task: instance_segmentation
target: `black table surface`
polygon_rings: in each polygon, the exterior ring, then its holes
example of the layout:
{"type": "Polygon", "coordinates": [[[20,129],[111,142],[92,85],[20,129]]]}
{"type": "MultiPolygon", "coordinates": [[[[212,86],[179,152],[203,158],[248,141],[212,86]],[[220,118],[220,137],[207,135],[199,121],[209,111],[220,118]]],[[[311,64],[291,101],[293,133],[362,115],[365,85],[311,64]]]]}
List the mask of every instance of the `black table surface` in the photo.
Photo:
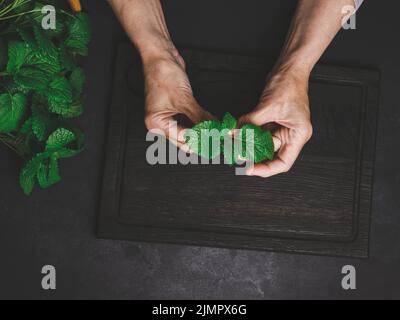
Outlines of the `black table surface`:
{"type": "MultiPolygon", "coordinates": [[[[63,182],[46,191],[37,191],[30,197],[25,197],[20,190],[17,177],[20,162],[4,148],[0,148],[1,179],[0,196],[0,298],[77,298],[143,299],[148,298],[204,299],[221,298],[229,299],[310,298],[400,298],[400,200],[398,196],[400,184],[400,153],[397,148],[399,138],[400,110],[398,104],[400,60],[400,43],[395,37],[397,15],[400,5],[395,1],[367,1],[357,15],[357,29],[341,31],[321,60],[333,64],[376,68],[382,71],[379,125],[372,210],[370,245],[370,258],[365,260],[199,247],[104,240],[96,239],[95,232],[102,175],[108,110],[112,85],[113,60],[116,40],[124,35],[104,0],[84,1],[93,21],[94,31],[90,58],[85,60],[84,65],[88,75],[86,112],[79,121],[87,136],[87,149],[81,156],[63,161],[61,165],[63,182]],[[57,268],[57,290],[44,292],[41,287],[41,267],[48,264],[57,268]],[[355,265],[357,272],[357,290],[345,291],[341,289],[341,268],[348,264],[355,265]]],[[[168,25],[176,43],[185,46],[242,53],[262,53],[272,61],[278,53],[296,1],[252,1],[226,0],[222,1],[170,0],[164,4],[168,25]]]]}

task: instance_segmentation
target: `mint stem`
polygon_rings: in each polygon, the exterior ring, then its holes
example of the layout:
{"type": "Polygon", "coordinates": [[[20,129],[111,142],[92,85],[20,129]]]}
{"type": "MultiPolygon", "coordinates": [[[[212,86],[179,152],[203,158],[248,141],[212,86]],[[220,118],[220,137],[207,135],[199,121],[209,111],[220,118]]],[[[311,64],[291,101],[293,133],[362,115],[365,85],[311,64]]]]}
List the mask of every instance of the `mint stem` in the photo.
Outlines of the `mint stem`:
{"type": "Polygon", "coordinates": [[[21,157],[23,157],[29,153],[28,148],[22,143],[14,136],[10,134],[4,133],[0,133],[0,143],[4,144],[6,146],[14,152],[21,157]]]}

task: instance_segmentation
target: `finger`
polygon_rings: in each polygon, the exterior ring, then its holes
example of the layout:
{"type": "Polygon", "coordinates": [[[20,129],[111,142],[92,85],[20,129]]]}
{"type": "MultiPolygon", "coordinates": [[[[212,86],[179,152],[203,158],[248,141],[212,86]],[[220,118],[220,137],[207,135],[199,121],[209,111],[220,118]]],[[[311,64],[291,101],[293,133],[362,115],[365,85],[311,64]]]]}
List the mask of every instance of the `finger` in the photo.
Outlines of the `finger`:
{"type": "Polygon", "coordinates": [[[146,125],[149,130],[150,131],[156,134],[160,134],[164,136],[178,147],[182,147],[186,142],[185,135],[187,129],[185,126],[181,125],[171,117],[161,118],[154,117],[150,117],[145,119],[146,125]]]}
{"type": "Polygon", "coordinates": [[[186,133],[188,129],[184,126],[177,124],[177,122],[173,120],[169,121],[170,125],[168,129],[168,134],[166,134],[168,140],[174,144],[184,152],[188,153],[192,153],[192,151],[186,143],[186,133]]]}
{"type": "Polygon", "coordinates": [[[191,153],[193,152],[186,143],[184,134],[185,134],[186,129],[184,128],[182,128],[179,134],[179,140],[175,137],[170,135],[167,139],[168,139],[169,142],[173,144],[184,152],[187,153],[191,153]]]}
{"type": "Polygon", "coordinates": [[[295,143],[293,144],[286,144],[281,147],[277,155],[276,159],[265,163],[260,164],[256,164],[251,167],[247,170],[247,174],[250,175],[260,176],[261,177],[266,178],[282,173],[289,171],[298,157],[305,143],[295,143]]]}
{"type": "Polygon", "coordinates": [[[191,153],[193,152],[186,143],[183,143],[172,139],[168,139],[170,142],[171,143],[175,145],[175,146],[181,150],[186,153],[191,153]]]}
{"type": "Polygon", "coordinates": [[[169,139],[177,141],[183,143],[185,143],[185,133],[187,129],[186,127],[177,123],[176,121],[172,120],[169,123],[167,136],[168,138],[169,139]]]}

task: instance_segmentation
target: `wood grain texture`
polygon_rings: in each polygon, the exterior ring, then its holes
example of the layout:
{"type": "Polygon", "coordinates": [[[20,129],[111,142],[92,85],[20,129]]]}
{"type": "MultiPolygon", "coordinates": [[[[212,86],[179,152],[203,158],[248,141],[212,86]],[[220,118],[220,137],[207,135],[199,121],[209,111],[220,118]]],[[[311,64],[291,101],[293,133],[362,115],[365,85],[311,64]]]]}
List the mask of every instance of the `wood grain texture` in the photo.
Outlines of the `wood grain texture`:
{"type": "MultiPolygon", "coordinates": [[[[234,175],[234,169],[224,165],[148,165],[145,158],[148,143],[144,140],[146,132],[143,122],[143,88],[140,65],[130,45],[121,43],[117,54],[113,94],[98,229],[99,237],[213,246],[361,257],[368,257],[369,222],[377,116],[379,73],[369,70],[324,66],[316,66],[309,87],[314,129],[314,135],[289,173],[266,179],[234,175]]],[[[238,116],[252,109],[256,104],[268,70],[261,58],[183,50],[183,54],[188,66],[188,72],[197,100],[207,109],[220,117],[227,110],[238,116]]]]}

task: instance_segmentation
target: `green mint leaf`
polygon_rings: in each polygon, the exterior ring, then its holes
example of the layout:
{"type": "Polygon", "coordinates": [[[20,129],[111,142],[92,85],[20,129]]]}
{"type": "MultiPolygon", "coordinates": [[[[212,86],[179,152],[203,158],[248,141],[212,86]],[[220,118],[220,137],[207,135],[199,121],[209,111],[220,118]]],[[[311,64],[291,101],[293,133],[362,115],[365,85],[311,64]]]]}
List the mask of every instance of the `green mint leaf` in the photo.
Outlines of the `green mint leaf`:
{"type": "Polygon", "coordinates": [[[56,27],[55,29],[51,29],[45,30],[46,35],[53,39],[54,38],[58,38],[62,36],[65,32],[66,29],[64,23],[59,19],[57,19],[56,22],[56,27]]]}
{"type": "Polygon", "coordinates": [[[23,40],[28,51],[25,60],[25,64],[32,66],[45,72],[52,75],[61,71],[61,65],[60,61],[59,52],[57,48],[53,43],[50,38],[41,27],[34,25],[33,29],[33,33],[25,29],[18,29],[19,34],[23,40]]]}
{"type": "Polygon", "coordinates": [[[46,143],[46,150],[57,150],[63,148],[76,141],[76,138],[77,140],[76,134],[69,130],[64,128],[58,128],[50,135],[46,143]]]}
{"type": "Polygon", "coordinates": [[[83,69],[78,67],[79,68],[75,68],[72,72],[69,79],[72,87],[75,92],[76,95],[80,95],[82,92],[85,84],[86,78],[83,69]]]}
{"type": "Polygon", "coordinates": [[[59,169],[57,157],[53,155],[48,159],[40,163],[40,165],[37,171],[37,177],[40,187],[44,189],[48,188],[53,185],[59,182],[61,179],[59,172],[59,169]]]}
{"type": "Polygon", "coordinates": [[[59,49],[59,53],[60,61],[62,68],[62,69],[69,70],[73,70],[75,67],[75,63],[73,55],[72,55],[64,45],[61,45],[59,49]]]}
{"type": "Polygon", "coordinates": [[[223,118],[222,126],[222,130],[226,129],[230,131],[231,130],[235,129],[237,125],[237,121],[236,120],[230,113],[226,113],[223,118]]]}
{"type": "Polygon", "coordinates": [[[26,195],[30,195],[32,193],[35,183],[36,175],[41,163],[42,162],[44,157],[43,154],[38,154],[35,156],[29,161],[26,164],[22,169],[20,173],[20,185],[26,195]]]}
{"type": "Polygon", "coordinates": [[[225,163],[231,166],[235,165],[237,163],[236,158],[237,160],[237,155],[235,155],[235,146],[234,141],[231,140],[231,143],[226,146],[225,147],[225,142],[223,138],[221,141],[221,152],[223,153],[224,157],[224,163],[225,163]]]}
{"type": "Polygon", "coordinates": [[[51,154],[57,158],[67,158],[72,157],[77,155],[83,151],[83,147],[84,139],[83,135],[80,131],[76,130],[72,131],[64,128],[59,128],[54,132],[50,135],[46,143],[46,147],[45,151],[51,154]]]}
{"type": "Polygon", "coordinates": [[[214,144],[213,141],[212,135],[215,134],[218,136],[218,144],[220,141],[220,134],[221,126],[220,122],[213,120],[208,120],[200,123],[196,125],[190,130],[186,133],[185,137],[186,143],[191,150],[204,158],[209,159],[213,159],[220,155],[221,150],[220,145],[215,145],[217,141],[214,138],[214,144]]]}
{"type": "Polygon", "coordinates": [[[273,160],[275,151],[275,148],[273,140],[272,134],[270,131],[266,131],[263,135],[264,145],[265,155],[268,160],[273,160]]]}
{"type": "Polygon", "coordinates": [[[41,28],[34,26],[34,34],[37,45],[37,49],[33,51],[29,57],[28,62],[30,65],[34,66],[39,69],[50,74],[54,74],[61,71],[61,65],[59,59],[59,53],[57,49],[53,43],[47,35],[43,32],[41,28]]]}
{"type": "Polygon", "coordinates": [[[25,63],[30,51],[28,47],[24,42],[16,41],[10,41],[8,45],[8,56],[7,71],[11,73],[14,73],[19,70],[24,63],[25,63]]]}
{"type": "Polygon", "coordinates": [[[257,164],[263,162],[267,160],[272,160],[274,156],[274,146],[272,137],[271,132],[267,131],[263,131],[260,127],[252,124],[245,124],[241,129],[240,134],[240,138],[242,141],[242,157],[257,164]]]}
{"type": "Polygon", "coordinates": [[[70,21],[69,29],[70,33],[74,38],[79,39],[83,42],[87,44],[90,41],[92,32],[90,20],[87,14],[83,12],[79,12],[77,13],[76,13],[74,18],[70,21]]]}
{"type": "Polygon", "coordinates": [[[26,109],[26,96],[20,93],[18,93],[13,96],[9,94],[0,94],[0,132],[5,132],[7,133],[15,131],[19,128],[25,113],[26,109]]]}
{"type": "Polygon", "coordinates": [[[222,126],[221,133],[221,153],[223,153],[224,157],[224,162],[232,167],[235,163],[236,165],[236,160],[234,144],[231,135],[230,135],[237,125],[237,122],[235,118],[229,113],[225,113],[222,123],[221,128],[222,126]],[[231,141],[231,143],[225,147],[225,138],[231,141]]]}
{"type": "Polygon", "coordinates": [[[86,57],[88,54],[88,46],[80,40],[72,38],[70,38],[66,40],[65,43],[70,51],[73,53],[86,57]]]}
{"type": "Polygon", "coordinates": [[[73,103],[72,89],[70,83],[66,78],[59,76],[52,81],[49,86],[47,93],[47,98],[49,106],[49,110],[54,113],[58,114],[62,116],[68,113],[72,103],[73,103]]]}
{"type": "Polygon", "coordinates": [[[39,141],[44,141],[47,137],[50,124],[50,117],[48,113],[44,110],[42,106],[36,105],[32,105],[32,130],[36,137],[39,141]]]}
{"type": "Polygon", "coordinates": [[[222,151],[224,155],[225,163],[231,166],[238,164],[242,164],[243,159],[243,143],[241,139],[241,132],[239,129],[239,134],[234,136],[229,135],[225,135],[224,138],[221,143],[223,144],[222,146],[223,150],[222,151]],[[225,139],[228,139],[228,143],[225,147],[225,139]]]}
{"type": "Polygon", "coordinates": [[[75,101],[77,102],[73,102],[67,109],[63,109],[62,113],[62,117],[66,119],[68,119],[75,118],[83,114],[84,109],[83,104],[79,101],[75,101]]]}
{"type": "Polygon", "coordinates": [[[29,150],[31,149],[31,144],[32,140],[35,140],[36,142],[35,136],[32,129],[32,117],[30,117],[23,123],[19,131],[18,136],[21,140],[26,148],[29,150]]]}
{"type": "Polygon", "coordinates": [[[22,67],[14,76],[14,80],[17,85],[23,90],[29,91],[30,90],[44,91],[47,87],[49,82],[49,75],[45,72],[39,69],[32,67],[22,67]]]}
{"type": "Polygon", "coordinates": [[[35,39],[31,31],[26,29],[17,28],[17,31],[20,36],[30,52],[33,51],[37,50],[37,44],[35,39]]]}
{"type": "Polygon", "coordinates": [[[86,56],[88,53],[87,47],[91,37],[91,28],[90,21],[88,17],[85,13],[81,12],[75,15],[74,18],[69,21],[68,30],[69,28],[69,35],[65,41],[65,45],[73,52],[80,55],[86,56]]]}

